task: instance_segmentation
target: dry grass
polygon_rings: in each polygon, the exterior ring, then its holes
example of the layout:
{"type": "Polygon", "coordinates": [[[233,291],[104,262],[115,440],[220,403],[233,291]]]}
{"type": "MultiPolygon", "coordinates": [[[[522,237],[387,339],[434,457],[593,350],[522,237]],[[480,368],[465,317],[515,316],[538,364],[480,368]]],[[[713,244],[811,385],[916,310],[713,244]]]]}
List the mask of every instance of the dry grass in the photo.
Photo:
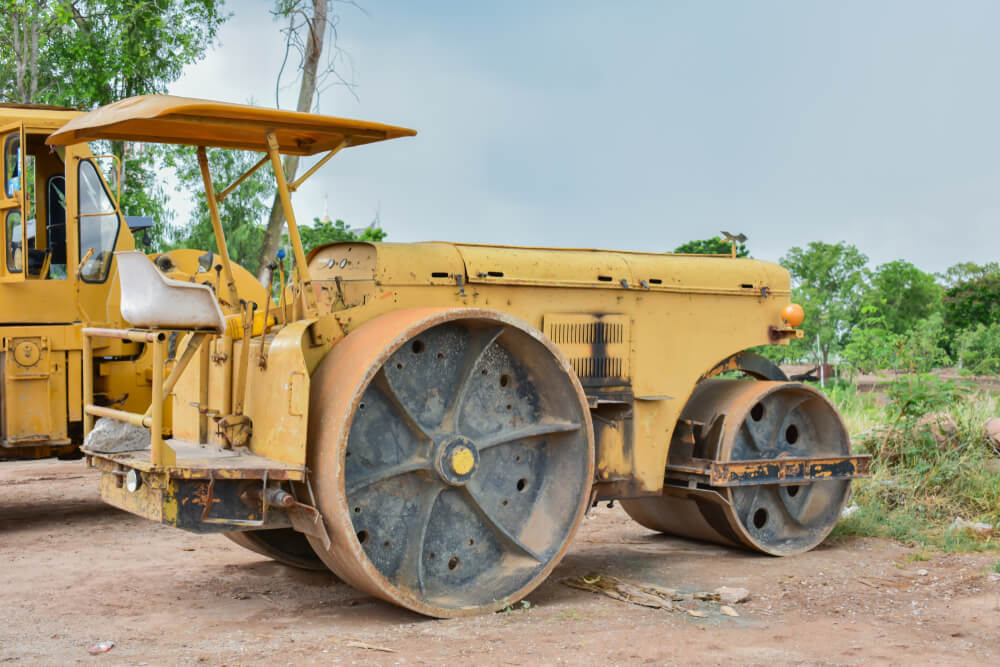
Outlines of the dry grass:
{"type": "Polygon", "coordinates": [[[983,424],[989,417],[998,415],[998,394],[969,385],[922,376],[905,376],[884,395],[858,392],[850,385],[838,384],[827,391],[843,414],[857,451],[873,454],[872,478],[855,481],[853,500],[859,509],[837,525],[834,536],[879,536],[950,551],[984,550],[1000,547],[1000,536],[983,536],[947,530],[956,517],[1000,526],[1000,471],[989,465],[996,455],[987,443],[983,424]],[[928,428],[917,423],[920,414],[943,412],[951,416],[957,426],[954,439],[943,448],[931,435],[928,428]]]}

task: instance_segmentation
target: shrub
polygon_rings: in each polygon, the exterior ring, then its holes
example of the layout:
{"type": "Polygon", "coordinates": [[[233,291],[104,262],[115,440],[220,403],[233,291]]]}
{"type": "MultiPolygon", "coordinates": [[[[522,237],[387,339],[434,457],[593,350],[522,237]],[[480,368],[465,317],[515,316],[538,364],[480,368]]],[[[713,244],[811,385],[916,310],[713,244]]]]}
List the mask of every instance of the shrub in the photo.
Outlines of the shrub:
{"type": "Polygon", "coordinates": [[[991,374],[1000,373],[1000,323],[995,323],[989,326],[981,324],[958,333],[955,340],[956,357],[963,368],[977,374],[991,374]]]}
{"type": "Polygon", "coordinates": [[[982,424],[999,409],[996,394],[974,390],[970,382],[944,380],[930,375],[907,375],[889,385],[884,399],[875,393],[842,394],[834,400],[844,408],[844,416],[860,450],[872,453],[871,478],[855,480],[853,495],[858,510],[838,524],[834,535],[856,535],[885,537],[919,545],[933,545],[948,551],[990,549],[1000,547],[995,540],[947,530],[955,516],[996,524],[1000,519],[1000,474],[984,464],[994,455],[985,442],[982,424]],[[928,423],[919,418],[933,412],[946,413],[953,421],[955,430],[947,444],[935,442],[928,423]]]}
{"type": "Polygon", "coordinates": [[[899,349],[904,337],[889,330],[885,319],[874,306],[866,306],[862,308],[864,318],[851,333],[848,342],[842,350],[841,355],[853,369],[863,373],[870,373],[876,370],[894,368],[898,367],[899,349]]]}
{"type": "Polygon", "coordinates": [[[868,373],[881,369],[889,369],[920,373],[926,373],[949,362],[948,354],[941,345],[944,334],[944,321],[941,313],[935,313],[919,321],[907,332],[898,334],[891,331],[882,316],[876,315],[873,307],[867,306],[863,311],[868,315],[851,334],[849,341],[842,352],[842,357],[855,369],[863,373],[868,373]]]}
{"type": "Polygon", "coordinates": [[[977,324],[989,325],[1000,320],[1000,272],[979,277],[958,284],[947,290],[943,301],[947,323],[952,330],[957,331],[969,328],[977,324]]]}

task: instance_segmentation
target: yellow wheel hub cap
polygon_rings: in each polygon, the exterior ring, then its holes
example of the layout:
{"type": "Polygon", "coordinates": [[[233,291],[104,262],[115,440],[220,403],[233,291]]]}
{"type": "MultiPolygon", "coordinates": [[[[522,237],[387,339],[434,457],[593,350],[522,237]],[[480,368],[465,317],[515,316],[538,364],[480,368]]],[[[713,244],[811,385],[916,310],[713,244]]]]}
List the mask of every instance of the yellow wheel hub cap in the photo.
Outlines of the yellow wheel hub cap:
{"type": "Polygon", "coordinates": [[[473,469],[475,462],[475,458],[473,453],[468,447],[456,447],[452,453],[450,462],[452,471],[456,474],[462,476],[466,475],[473,469]]]}

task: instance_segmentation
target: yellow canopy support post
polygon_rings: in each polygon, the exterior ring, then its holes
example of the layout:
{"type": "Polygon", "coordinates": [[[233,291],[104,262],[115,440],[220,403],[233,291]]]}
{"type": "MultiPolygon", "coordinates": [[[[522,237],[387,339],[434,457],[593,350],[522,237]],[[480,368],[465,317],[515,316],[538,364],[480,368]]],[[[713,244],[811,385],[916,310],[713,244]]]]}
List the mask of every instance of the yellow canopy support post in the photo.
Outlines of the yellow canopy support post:
{"type": "Polygon", "coordinates": [[[278,140],[274,132],[267,132],[266,137],[267,149],[271,159],[279,194],[286,220],[300,284],[306,317],[313,318],[318,316],[318,311],[304,252],[296,222],[289,189],[283,167],[281,163],[278,140]]]}
{"type": "Polygon", "coordinates": [[[330,151],[303,175],[289,185],[289,191],[294,192],[312,175],[324,165],[341,150],[349,145],[349,139],[345,138],[340,144],[330,151]]]}
{"type": "Polygon", "coordinates": [[[236,313],[239,307],[239,298],[232,269],[230,257],[218,210],[218,202],[215,195],[210,173],[206,150],[204,146],[198,146],[197,155],[203,179],[213,230],[223,267],[229,300],[229,313],[236,313]]]}
{"type": "Polygon", "coordinates": [[[231,184],[216,196],[216,200],[219,204],[241,184],[262,166],[269,161],[269,157],[265,156],[231,184]]]}

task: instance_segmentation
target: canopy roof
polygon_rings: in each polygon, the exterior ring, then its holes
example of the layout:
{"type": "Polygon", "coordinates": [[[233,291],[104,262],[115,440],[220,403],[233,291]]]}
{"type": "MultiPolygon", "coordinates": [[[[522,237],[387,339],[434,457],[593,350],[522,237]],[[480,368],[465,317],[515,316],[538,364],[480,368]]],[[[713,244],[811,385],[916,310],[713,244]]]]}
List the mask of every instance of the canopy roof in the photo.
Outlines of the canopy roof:
{"type": "Polygon", "coordinates": [[[346,138],[348,147],[384,140],[417,135],[415,130],[369,122],[296,112],[164,95],[148,95],[130,98],[96,109],[70,121],[46,140],[49,145],[66,145],[94,140],[117,140],[192,145],[258,151],[266,151],[265,134],[274,131],[282,154],[309,155],[337,148],[346,138]]]}

